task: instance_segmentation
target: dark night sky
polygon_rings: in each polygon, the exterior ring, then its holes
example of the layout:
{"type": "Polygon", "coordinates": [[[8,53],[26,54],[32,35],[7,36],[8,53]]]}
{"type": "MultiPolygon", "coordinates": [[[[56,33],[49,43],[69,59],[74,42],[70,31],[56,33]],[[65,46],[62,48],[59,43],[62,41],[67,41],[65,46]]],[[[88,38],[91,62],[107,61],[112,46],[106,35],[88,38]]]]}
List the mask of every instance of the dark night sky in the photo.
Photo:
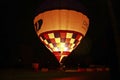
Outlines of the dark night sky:
{"type": "MultiPolygon", "coordinates": [[[[24,0],[11,0],[9,1],[4,1],[0,3],[1,10],[0,15],[1,21],[1,25],[0,34],[1,38],[0,47],[1,45],[0,54],[0,66],[13,66],[19,64],[19,62],[24,65],[28,65],[35,61],[39,61],[40,63],[45,65],[46,64],[53,65],[58,64],[55,58],[43,45],[40,41],[36,34],[34,30],[33,24],[34,14],[38,4],[39,3],[43,2],[45,0],[28,0],[30,1],[24,0]]],[[[71,53],[74,53],[70,55],[66,61],[66,63],[76,64],[77,63],[85,63],[100,64],[109,66],[110,65],[114,65],[116,68],[118,59],[117,53],[118,53],[117,49],[118,45],[116,45],[116,37],[120,39],[118,36],[120,33],[117,33],[117,34],[115,38],[115,32],[118,32],[118,27],[116,27],[117,31],[115,31],[114,32],[113,26],[119,26],[118,21],[119,18],[118,13],[118,5],[116,0],[113,0],[115,1],[111,3],[114,5],[110,8],[109,9],[108,5],[107,0],[78,0],[78,2],[82,2],[83,4],[88,10],[90,21],[90,26],[85,38],[84,38],[79,46],[71,53]],[[113,7],[113,17],[111,14],[109,10],[110,9],[111,10],[113,7]],[[91,62],[88,61],[92,60],[91,61],[91,62]]]]}

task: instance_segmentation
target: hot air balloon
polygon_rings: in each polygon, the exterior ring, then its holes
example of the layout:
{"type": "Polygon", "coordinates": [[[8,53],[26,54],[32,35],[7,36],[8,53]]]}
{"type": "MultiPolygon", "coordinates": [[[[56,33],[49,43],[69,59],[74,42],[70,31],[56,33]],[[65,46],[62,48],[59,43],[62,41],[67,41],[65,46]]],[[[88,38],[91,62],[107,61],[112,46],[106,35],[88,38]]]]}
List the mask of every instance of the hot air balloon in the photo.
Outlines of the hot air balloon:
{"type": "MultiPolygon", "coordinates": [[[[66,8],[66,6],[64,9],[64,6],[59,8],[56,4],[57,8],[55,8],[55,6],[48,10],[47,11],[46,7],[42,6],[43,7],[45,11],[42,11],[38,13],[37,14],[34,19],[34,27],[37,34],[40,39],[44,44],[55,56],[60,63],[61,63],[61,62],[63,58],[68,56],[80,43],[82,38],[84,37],[88,29],[89,23],[89,19],[86,15],[79,11],[75,10],[71,8],[71,9],[66,8]]],[[[54,0],[56,1],[58,0],[54,0]]],[[[57,3],[59,3],[58,1],[57,3]]]]}

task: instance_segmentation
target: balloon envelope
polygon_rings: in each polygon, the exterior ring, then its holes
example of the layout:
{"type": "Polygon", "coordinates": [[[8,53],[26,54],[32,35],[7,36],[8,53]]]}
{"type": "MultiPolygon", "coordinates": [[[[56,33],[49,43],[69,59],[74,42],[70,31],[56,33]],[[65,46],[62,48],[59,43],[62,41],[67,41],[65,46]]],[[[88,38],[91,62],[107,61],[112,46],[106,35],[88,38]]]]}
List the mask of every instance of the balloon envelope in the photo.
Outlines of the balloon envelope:
{"type": "Polygon", "coordinates": [[[46,11],[37,15],[34,20],[35,29],[40,39],[51,52],[55,55],[59,62],[61,62],[61,61],[63,57],[67,57],[77,46],[80,42],[82,38],[83,37],[84,37],[88,29],[89,24],[89,20],[88,17],[80,12],[74,11],[75,10],[57,9],[59,10],[54,10],[46,11]]]}

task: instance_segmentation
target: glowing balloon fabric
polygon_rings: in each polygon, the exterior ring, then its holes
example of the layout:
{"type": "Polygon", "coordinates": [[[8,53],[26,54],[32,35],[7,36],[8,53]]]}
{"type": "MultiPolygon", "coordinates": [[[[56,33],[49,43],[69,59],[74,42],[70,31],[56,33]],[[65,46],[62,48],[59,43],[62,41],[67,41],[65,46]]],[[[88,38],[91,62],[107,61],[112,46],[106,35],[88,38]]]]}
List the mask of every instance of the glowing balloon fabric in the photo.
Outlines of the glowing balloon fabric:
{"type": "Polygon", "coordinates": [[[59,9],[57,10],[52,10],[41,13],[36,16],[34,20],[34,24],[38,25],[35,27],[40,27],[39,25],[39,21],[42,20],[43,22],[41,27],[40,30],[37,31],[37,34],[41,34],[43,32],[54,30],[67,30],[79,32],[83,35],[85,35],[88,29],[89,24],[89,20],[88,17],[80,12],[79,12],[72,10],[59,9]]]}
{"type": "Polygon", "coordinates": [[[61,61],[63,55],[66,56],[68,56],[71,51],[76,47],[77,47],[77,46],[80,42],[81,38],[82,40],[82,35],[81,34],[77,32],[71,31],[57,30],[58,31],[53,31],[45,32],[41,34],[40,33],[40,38],[41,40],[52,53],[54,53],[54,54],[59,61],[61,61]]]}
{"type": "Polygon", "coordinates": [[[37,15],[34,20],[34,23],[36,32],[40,39],[51,52],[55,55],[59,62],[61,62],[61,61],[63,57],[67,57],[77,46],[80,42],[82,38],[83,37],[84,37],[88,29],[89,24],[89,20],[88,17],[80,12],[78,12],[73,10],[57,9],[59,10],[54,10],[46,11],[37,15]]]}

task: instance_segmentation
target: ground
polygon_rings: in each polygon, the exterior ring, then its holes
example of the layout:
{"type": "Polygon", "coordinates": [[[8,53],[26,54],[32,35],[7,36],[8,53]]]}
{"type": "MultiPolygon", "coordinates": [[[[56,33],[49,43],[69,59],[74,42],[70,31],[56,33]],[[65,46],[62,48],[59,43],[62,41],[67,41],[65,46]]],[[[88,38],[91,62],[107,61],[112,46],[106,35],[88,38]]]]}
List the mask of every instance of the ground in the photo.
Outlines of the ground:
{"type": "Polygon", "coordinates": [[[105,72],[98,71],[100,72],[64,72],[56,71],[40,72],[42,71],[35,72],[34,70],[26,69],[3,69],[1,70],[0,71],[0,80],[110,80],[110,77],[109,72],[105,71],[105,72]]]}

